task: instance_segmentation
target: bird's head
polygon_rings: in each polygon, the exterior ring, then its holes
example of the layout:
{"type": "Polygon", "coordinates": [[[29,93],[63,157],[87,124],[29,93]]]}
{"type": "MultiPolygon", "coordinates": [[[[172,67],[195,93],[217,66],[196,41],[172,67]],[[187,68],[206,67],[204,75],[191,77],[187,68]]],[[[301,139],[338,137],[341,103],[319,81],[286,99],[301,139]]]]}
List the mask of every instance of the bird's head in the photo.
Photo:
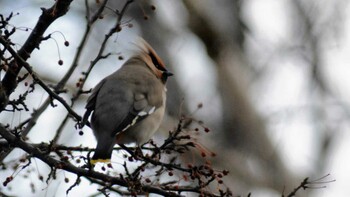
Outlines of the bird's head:
{"type": "Polygon", "coordinates": [[[166,68],[165,64],[155,51],[144,39],[140,38],[139,39],[137,45],[140,49],[140,57],[159,79],[161,79],[163,83],[166,83],[168,77],[173,75],[173,73],[169,72],[166,68]]]}

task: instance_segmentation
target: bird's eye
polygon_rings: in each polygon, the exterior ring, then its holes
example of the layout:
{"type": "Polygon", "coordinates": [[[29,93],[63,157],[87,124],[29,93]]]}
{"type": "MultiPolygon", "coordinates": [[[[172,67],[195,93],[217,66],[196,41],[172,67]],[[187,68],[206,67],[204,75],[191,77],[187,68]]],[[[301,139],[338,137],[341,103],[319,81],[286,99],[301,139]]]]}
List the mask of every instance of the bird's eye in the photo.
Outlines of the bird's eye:
{"type": "Polygon", "coordinates": [[[156,68],[162,71],[165,71],[165,69],[161,66],[158,64],[153,64],[157,67],[156,68]]]}
{"type": "Polygon", "coordinates": [[[152,62],[155,66],[156,68],[162,71],[163,71],[167,70],[162,66],[159,64],[159,62],[156,57],[153,53],[150,53],[149,56],[151,57],[152,61],[152,62]]]}

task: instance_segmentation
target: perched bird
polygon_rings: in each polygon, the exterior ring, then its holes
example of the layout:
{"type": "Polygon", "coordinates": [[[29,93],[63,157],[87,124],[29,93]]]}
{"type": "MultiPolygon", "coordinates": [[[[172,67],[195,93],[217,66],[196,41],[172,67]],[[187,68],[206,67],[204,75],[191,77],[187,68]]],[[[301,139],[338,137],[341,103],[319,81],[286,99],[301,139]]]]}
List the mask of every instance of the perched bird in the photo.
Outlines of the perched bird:
{"type": "Polygon", "coordinates": [[[83,122],[86,122],[92,111],[91,122],[91,127],[97,140],[97,146],[94,154],[91,160],[92,165],[98,162],[110,162],[112,151],[115,144],[125,144],[135,142],[139,145],[141,145],[149,140],[159,127],[163,118],[165,110],[166,94],[166,89],[165,85],[168,77],[174,75],[165,68],[164,63],[149,44],[140,38],[139,51],[122,65],[120,69],[103,79],[93,90],[91,96],[87,99],[86,111],[83,118],[83,122]]]}

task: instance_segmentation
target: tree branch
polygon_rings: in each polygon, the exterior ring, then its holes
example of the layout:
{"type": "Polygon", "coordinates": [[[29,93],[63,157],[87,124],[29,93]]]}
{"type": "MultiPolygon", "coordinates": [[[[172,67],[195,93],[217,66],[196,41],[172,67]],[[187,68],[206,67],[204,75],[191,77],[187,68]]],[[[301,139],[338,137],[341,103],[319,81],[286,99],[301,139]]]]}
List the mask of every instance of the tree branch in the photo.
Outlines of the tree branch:
{"type": "Polygon", "coordinates": [[[59,101],[66,109],[69,113],[71,115],[78,121],[82,120],[81,119],[81,116],[76,113],[65,100],[48,87],[37,75],[33,70],[31,66],[22,58],[16,52],[12,47],[7,44],[6,40],[4,40],[1,36],[0,38],[0,43],[4,45],[10,53],[15,59],[15,62],[24,67],[37,83],[53,98],[59,101]]]}
{"type": "MultiPolygon", "coordinates": [[[[68,10],[70,4],[73,0],[57,0],[53,6],[48,9],[42,8],[42,15],[40,16],[38,21],[32,32],[24,44],[18,52],[18,56],[22,58],[24,62],[28,59],[35,48],[39,48],[44,33],[51,24],[58,18],[64,15],[68,10]]],[[[10,94],[14,91],[17,85],[17,77],[21,69],[25,65],[21,64],[17,64],[16,60],[12,60],[6,73],[0,85],[0,95],[2,95],[0,102],[0,112],[4,110],[8,102],[10,94]]]]}
{"type": "MultiPolygon", "coordinates": [[[[50,155],[46,154],[36,147],[29,144],[20,139],[0,125],[0,134],[4,139],[8,141],[8,143],[15,147],[17,147],[23,150],[34,157],[39,159],[48,165],[53,168],[60,169],[73,173],[79,176],[95,179],[103,181],[99,183],[107,183],[112,186],[113,185],[118,185],[124,187],[128,187],[128,183],[127,179],[114,177],[101,173],[95,171],[74,166],[70,163],[57,160],[51,157],[50,155]]],[[[149,185],[142,185],[142,191],[149,193],[154,193],[165,196],[171,196],[178,197],[181,196],[173,192],[166,191],[160,188],[149,185]]]]}

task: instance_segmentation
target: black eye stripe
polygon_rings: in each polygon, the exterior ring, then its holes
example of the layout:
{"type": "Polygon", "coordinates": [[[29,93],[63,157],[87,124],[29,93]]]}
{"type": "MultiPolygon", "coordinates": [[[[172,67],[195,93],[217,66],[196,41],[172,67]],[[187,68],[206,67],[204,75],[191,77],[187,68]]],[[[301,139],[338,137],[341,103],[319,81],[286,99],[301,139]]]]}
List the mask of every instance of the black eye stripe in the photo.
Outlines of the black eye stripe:
{"type": "Polygon", "coordinates": [[[162,71],[163,71],[167,70],[165,69],[161,66],[159,64],[155,64],[156,68],[162,71]]]}
{"type": "Polygon", "coordinates": [[[149,55],[151,58],[153,63],[156,67],[158,69],[162,71],[165,71],[166,69],[164,67],[160,66],[158,61],[154,55],[155,54],[151,53],[149,55]]]}

